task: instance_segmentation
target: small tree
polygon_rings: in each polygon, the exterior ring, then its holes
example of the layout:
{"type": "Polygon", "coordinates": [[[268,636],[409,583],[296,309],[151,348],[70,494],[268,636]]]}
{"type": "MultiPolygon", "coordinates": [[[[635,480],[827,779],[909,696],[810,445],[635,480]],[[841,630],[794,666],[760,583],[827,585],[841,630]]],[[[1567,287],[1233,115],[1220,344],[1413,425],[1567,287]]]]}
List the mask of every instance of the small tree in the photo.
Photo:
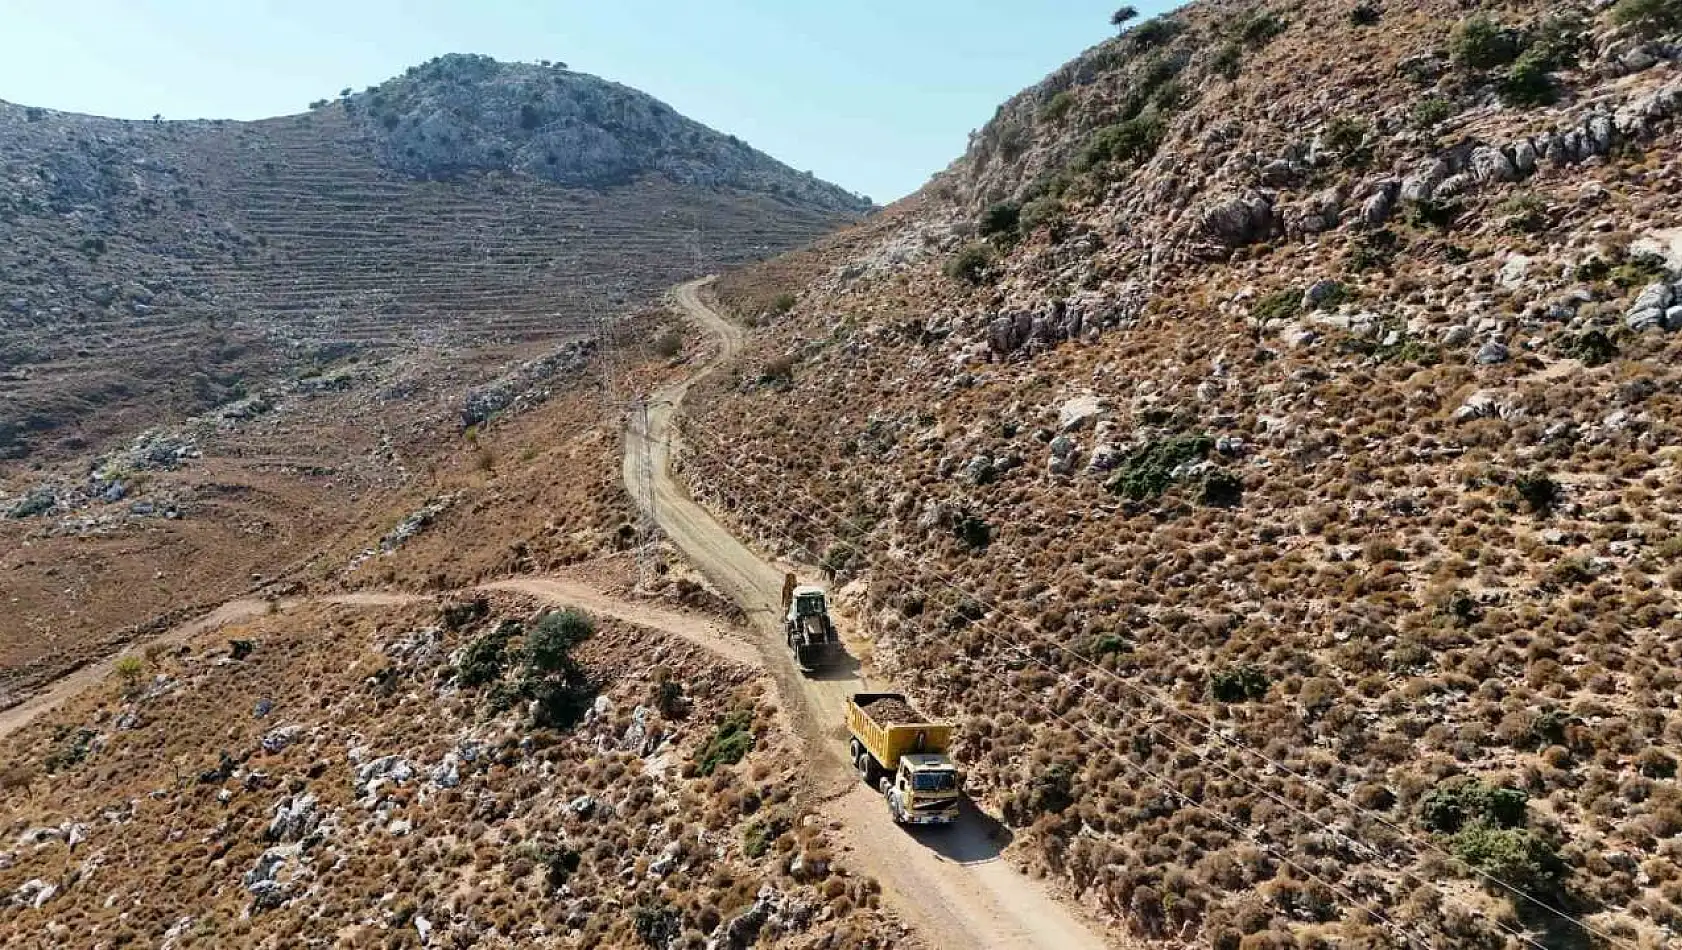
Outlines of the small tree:
{"type": "Polygon", "coordinates": [[[545,614],[526,638],[526,662],[529,667],[543,674],[559,673],[572,674],[576,666],[570,655],[571,648],[593,636],[595,625],[590,616],[578,610],[566,609],[545,614]]]}
{"type": "Polygon", "coordinates": [[[117,660],[114,666],[114,671],[123,684],[124,692],[128,694],[135,692],[139,681],[145,672],[145,664],[140,657],[132,655],[125,655],[117,660]]]}
{"type": "Polygon", "coordinates": [[[1119,29],[1124,28],[1129,23],[1138,17],[1138,10],[1132,5],[1124,5],[1115,11],[1110,18],[1111,25],[1119,29]]]}

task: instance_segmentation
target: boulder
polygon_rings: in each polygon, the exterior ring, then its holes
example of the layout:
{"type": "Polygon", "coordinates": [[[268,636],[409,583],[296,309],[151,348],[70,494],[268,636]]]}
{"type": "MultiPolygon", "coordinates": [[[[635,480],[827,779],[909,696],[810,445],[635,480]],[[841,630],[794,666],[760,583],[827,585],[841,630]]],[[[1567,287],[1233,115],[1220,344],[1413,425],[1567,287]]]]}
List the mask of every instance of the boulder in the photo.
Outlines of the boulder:
{"type": "Polygon", "coordinates": [[[1509,348],[1499,340],[1490,340],[1479,349],[1475,356],[1475,361],[1482,365],[1493,365],[1506,362],[1510,357],[1509,348]]]}
{"type": "Polygon", "coordinates": [[[16,905],[33,909],[39,909],[54,897],[58,891],[58,886],[41,879],[32,879],[25,882],[12,896],[12,902],[16,905]]]}
{"type": "Polygon", "coordinates": [[[1510,290],[1517,289],[1523,285],[1528,275],[1533,259],[1523,254],[1513,253],[1508,256],[1499,273],[1499,280],[1502,286],[1510,290]]]}
{"type": "Polygon", "coordinates": [[[973,457],[962,469],[961,476],[964,481],[977,486],[989,484],[996,478],[997,474],[991,456],[983,454],[973,457]]]}
{"type": "Polygon", "coordinates": [[[1344,286],[1338,281],[1331,279],[1321,279],[1310,285],[1304,293],[1301,304],[1304,310],[1316,310],[1329,300],[1341,294],[1344,286]]]}
{"type": "Polygon", "coordinates": [[[1400,190],[1401,181],[1390,179],[1378,183],[1372,193],[1362,205],[1361,214],[1362,223],[1369,227],[1380,227],[1387,221],[1394,211],[1395,202],[1400,190]]]}
{"type": "Polygon", "coordinates": [[[290,725],[271,730],[262,737],[260,744],[264,751],[273,754],[277,754],[292,744],[303,731],[302,727],[297,725],[290,725]]]}
{"type": "Polygon", "coordinates": [[[281,799],[273,808],[271,820],[267,829],[267,836],[270,841],[285,842],[301,841],[315,830],[319,822],[318,811],[318,799],[313,795],[301,794],[281,799]]]}
{"type": "Polygon", "coordinates": [[[1196,218],[1199,232],[1226,247],[1233,248],[1266,239],[1274,230],[1274,205],[1271,196],[1254,191],[1218,200],[1205,206],[1196,218]]]}
{"type": "Polygon", "coordinates": [[[430,780],[433,785],[439,788],[446,789],[458,787],[461,781],[459,768],[460,759],[455,752],[446,753],[441,763],[433,769],[430,775],[430,780]]]}
{"type": "Polygon", "coordinates": [[[1528,176],[1534,172],[1537,164],[1537,154],[1535,146],[1529,138],[1522,138],[1511,145],[1508,150],[1512,157],[1512,164],[1518,176],[1528,176]]]}
{"type": "Polygon", "coordinates": [[[1665,326],[1667,313],[1675,301],[1674,289],[1667,283],[1660,282],[1649,285],[1641,292],[1626,313],[1626,325],[1633,331],[1639,332],[1665,326]]]}
{"type": "Polygon", "coordinates": [[[1081,430],[1102,417],[1105,412],[1105,406],[1102,400],[1094,395],[1087,394],[1069,398],[1059,409],[1059,431],[1065,433],[1081,430]]]}
{"type": "Polygon", "coordinates": [[[1478,182],[1484,184],[1512,182],[1518,179],[1519,175],[1514,162],[1500,149],[1486,145],[1480,145],[1473,149],[1470,160],[1472,172],[1478,182]]]}

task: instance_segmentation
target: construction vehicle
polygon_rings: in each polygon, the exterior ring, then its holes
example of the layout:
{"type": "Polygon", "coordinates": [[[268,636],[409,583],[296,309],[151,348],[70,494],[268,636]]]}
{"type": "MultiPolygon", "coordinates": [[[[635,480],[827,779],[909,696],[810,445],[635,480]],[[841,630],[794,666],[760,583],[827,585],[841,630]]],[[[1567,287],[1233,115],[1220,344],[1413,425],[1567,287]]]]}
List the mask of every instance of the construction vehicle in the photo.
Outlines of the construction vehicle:
{"type": "Polygon", "coordinates": [[[850,747],[851,759],[861,778],[884,795],[894,822],[901,824],[950,824],[958,818],[962,784],[958,771],[946,754],[955,730],[951,724],[933,722],[910,705],[904,695],[891,693],[853,693],[846,706],[846,725],[851,736],[850,747]]]}
{"type": "Polygon", "coordinates": [[[783,591],[783,605],[785,612],[785,634],[787,643],[802,671],[812,672],[828,665],[844,653],[844,646],[828,614],[825,593],[820,587],[796,585],[794,575],[786,575],[783,591]]]}

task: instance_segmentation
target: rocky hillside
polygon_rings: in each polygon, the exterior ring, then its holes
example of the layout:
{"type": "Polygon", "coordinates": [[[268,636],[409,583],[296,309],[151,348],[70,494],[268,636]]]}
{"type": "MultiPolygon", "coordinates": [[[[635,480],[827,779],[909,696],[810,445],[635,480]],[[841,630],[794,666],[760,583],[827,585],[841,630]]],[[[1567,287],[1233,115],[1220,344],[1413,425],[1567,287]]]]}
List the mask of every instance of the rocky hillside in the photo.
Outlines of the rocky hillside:
{"type": "Polygon", "coordinates": [[[507,64],[482,56],[452,55],[413,68],[404,76],[345,100],[348,108],[380,139],[386,160],[396,168],[420,177],[441,178],[493,171],[517,172],[563,185],[597,187],[621,184],[653,173],[683,184],[736,188],[780,196],[795,204],[857,215],[870,210],[870,201],[791,169],[738,140],[696,123],[642,92],[569,69],[564,65],[507,64]]]}
{"type": "Polygon", "coordinates": [[[70,453],[245,397],[263,385],[350,355],[393,352],[445,341],[457,347],[563,339],[689,275],[796,247],[868,209],[868,203],[784,166],[625,87],[561,69],[498,64],[482,57],[445,57],[373,90],[295,116],[255,122],[126,122],[0,104],[0,402],[0,459],[55,449],[70,453]]]}
{"type": "Polygon", "coordinates": [[[1682,792],[1677,785],[1682,499],[1676,476],[1682,436],[1682,245],[1673,183],[1682,179],[1682,6],[1675,2],[1211,1],[1128,27],[1004,105],[962,158],[911,201],[808,251],[725,277],[720,299],[760,326],[755,353],[705,398],[690,429],[686,478],[763,544],[832,568],[868,619],[872,662],[938,712],[962,718],[971,783],[1082,901],[1146,940],[1220,947],[1669,947],[1682,938],[1682,792]]]}
{"type": "Polygon", "coordinates": [[[65,709],[4,740],[0,783],[0,939],[9,947],[493,947],[878,948],[894,944],[899,929],[878,910],[878,885],[849,871],[822,821],[800,803],[799,759],[764,678],[686,641],[568,611],[494,598],[379,610],[363,606],[301,606],[139,657],[65,709]]]}

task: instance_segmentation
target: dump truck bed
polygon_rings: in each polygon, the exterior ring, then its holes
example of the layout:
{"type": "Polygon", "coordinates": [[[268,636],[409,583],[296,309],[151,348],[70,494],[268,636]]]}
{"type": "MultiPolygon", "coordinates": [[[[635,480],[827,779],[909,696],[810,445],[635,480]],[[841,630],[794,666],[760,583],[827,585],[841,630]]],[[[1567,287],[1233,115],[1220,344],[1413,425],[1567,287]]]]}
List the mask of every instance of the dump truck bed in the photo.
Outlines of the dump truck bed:
{"type": "Polygon", "coordinates": [[[933,722],[913,707],[902,694],[882,693],[860,693],[852,695],[846,709],[848,729],[884,769],[892,770],[898,767],[901,756],[914,753],[946,753],[955,727],[950,724],[933,722]]]}

